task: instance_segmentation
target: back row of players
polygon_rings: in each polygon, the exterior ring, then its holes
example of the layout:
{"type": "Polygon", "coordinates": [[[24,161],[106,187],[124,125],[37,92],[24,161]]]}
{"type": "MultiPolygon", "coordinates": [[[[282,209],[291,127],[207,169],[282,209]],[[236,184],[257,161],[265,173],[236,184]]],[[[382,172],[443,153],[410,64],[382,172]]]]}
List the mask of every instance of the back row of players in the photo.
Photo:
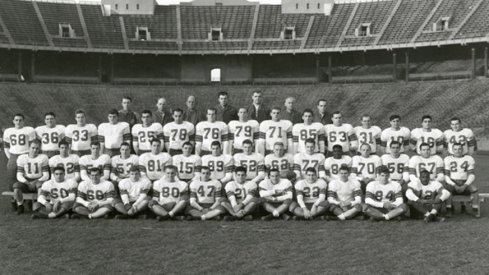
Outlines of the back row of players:
{"type": "Polygon", "coordinates": [[[260,123],[249,119],[246,107],[238,110],[239,119],[228,124],[216,120],[216,110],[211,108],[207,110],[207,120],[194,125],[183,120],[183,110],[173,109],[174,122],[163,125],[152,122],[152,112],[147,110],[142,112],[141,123],[133,126],[131,131],[128,123],[118,121],[118,110],[111,110],[108,115],[109,122],[96,126],[85,122],[85,113],[80,110],[76,111],[76,123],[66,127],[56,124],[54,113],[45,114],[46,125],[34,129],[23,125],[24,116],[20,114],[14,115],[14,127],[4,131],[5,152],[9,158],[8,169],[10,179],[13,174],[17,205],[22,205],[22,191],[37,190],[30,182],[36,182],[37,188],[50,177],[49,168],[64,167],[66,178],[90,182],[90,168],[96,167],[103,171],[101,178],[119,184],[121,180],[129,177],[131,167],[140,167],[143,176],[153,182],[162,179],[165,175],[164,167],[174,164],[178,168],[178,178],[187,182],[200,179],[202,167],[208,167],[210,178],[224,185],[233,180],[233,167],[245,167],[247,180],[256,185],[266,178],[265,170],[277,169],[283,176],[288,171],[293,171],[298,179],[305,179],[307,168],[313,168],[318,177],[327,182],[339,178],[341,166],[351,167],[351,177],[359,181],[364,191],[368,183],[375,180],[380,167],[384,165],[388,168],[391,179],[399,182],[405,191],[409,182],[421,184],[419,179],[423,170],[427,170],[433,180],[443,183],[452,192],[473,194],[476,209],[476,189],[472,184],[474,180],[474,160],[470,155],[474,152],[475,141],[472,130],[462,129],[458,118],[451,119],[451,129],[444,132],[431,128],[432,117],[426,115],[422,119],[422,127],[412,131],[400,126],[400,117],[396,115],[390,117],[391,127],[381,131],[379,127],[371,125],[369,116],[362,116],[362,126],[356,127],[343,123],[340,111],[332,114],[332,124],[313,123],[314,113],[310,110],[305,110],[302,116],[304,123],[294,125],[289,121],[280,119],[280,108],[273,108],[270,113],[271,119],[260,123]],[[419,154],[410,158],[405,154],[410,148],[419,154]],[[348,154],[356,151],[360,153],[351,158],[348,154]],[[131,147],[139,156],[131,154],[131,147]],[[438,154],[448,155],[444,160],[438,154]],[[374,154],[386,153],[380,157],[374,154]],[[333,155],[326,159],[324,155],[333,155]]]}

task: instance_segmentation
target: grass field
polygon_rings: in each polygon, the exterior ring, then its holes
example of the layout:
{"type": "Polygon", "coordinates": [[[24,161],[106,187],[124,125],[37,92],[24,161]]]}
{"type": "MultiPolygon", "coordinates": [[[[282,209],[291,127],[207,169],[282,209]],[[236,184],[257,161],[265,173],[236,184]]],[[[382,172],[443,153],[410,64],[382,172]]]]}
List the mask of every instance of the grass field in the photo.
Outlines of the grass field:
{"type": "MultiPolygon", "coordinates": [[[[292,273],[365,274],[442,274],[486,274],[489,267],[488,247],[489,241],[489,202],[482,206],[482,218],[477,220],[464,214],[440,223],[425,224],[421,221],[384,222],[354,221],[343,222],[329,221],[215,222],[159,222],[152,220],[101,220],[97,221],[79,220],[31,220],[28,214],[17,216],[9,210],[9,199],[3,197],[0,202],[0,274],[102,274],[126,273],[173,274],[201,273],[206,274],[292,273]]],[[[477,156],[478,185],[483,192],[489,191],[489,156],[477,156]]]]}

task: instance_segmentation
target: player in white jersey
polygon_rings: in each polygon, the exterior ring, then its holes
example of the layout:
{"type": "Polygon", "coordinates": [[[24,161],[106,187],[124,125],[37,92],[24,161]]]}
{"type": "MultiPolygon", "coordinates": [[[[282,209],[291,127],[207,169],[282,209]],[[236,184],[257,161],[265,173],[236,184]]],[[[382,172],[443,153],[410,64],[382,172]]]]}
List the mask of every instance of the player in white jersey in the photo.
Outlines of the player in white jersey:
{"type": "Polygon", "coordinates": [[[141,115],[141,123],[137,124],[133,126],[131,131],[132,135],[133,149],[139,156],[143,154],[151,151],[151,140],[157,138],[155,139],[160,139],[163,145],[163,128],[159,122],[153,122],[153,118],[151,110],[144,110],[141,115]]]}
{"type": "MultiPolygon", "coordinates": [[[[16,175],[17,181],[13,185],[13,197],[17,205],[16,209],[18,214],[22,214],[24,212],[23,201],[23,193],[37,193],[44,182],[49,180],[49,167],[47,155],[39,154],[41,146],[39,140],[33,140],[29,146],[29,153],[21,155],[17,158],[17,171],[16,175]]],[[[12,205],[15,210],[14,202],[12,200],[12,205]]]]}
{"type": "Polygon", "coordinates": [[[376,181],[371,182],[367,185],[365,199],[364,213],[372,219],[377,221],[384,220],[390,220],[397,217],[409,211],[408,206],[404,203],[402,189],[401,185],[395,181],[391,181],[389,177],[390,175],[389,168],[386,166],[381,166],[376,181]]]}
{"type": "Polygon", "coordinates": [[[119,184],[120,199],[116,198],[113,203],[113,206],[117,212],[121,214],[114,217],[117,219],[125,219],[133,217],[137,217],[141,213],[147,209],[149,200],[148,194],[151,189],[151,182],[146,178],[141,176],[139,167],[136,165],[131,166],[129,173],[129,177],[121,180],[119,184]]]}
{"type": "Polygon", "coordinates": [[[474,152],[475,148],[476,141],[472,130],[468,128],[461,128],[461,119],[455,117],[450,120],[450,125],[451,129],[445,131],[444,134],[445,142],[447,145],[448,153],[452,155],[454,154],[453,150],[453,146],[456,142],[462,144],[463,148],[463,154],[472,156],[474,152]]]}
{"type": "Polygon", "coordinates": [[[101,170],[96,167],[92,167],[89,171],[89,180],[82,181],[78,186],[77,191],[77,197],[73,209],[74,214],[70,217],[76,219],[84,217],[85,218],[94,219],[103,217],[114,211],[112,205],[116,196],[116,193],[113,184],[109,181],[101,179],[101,170]]]}
{"type": "Polygon", "coordinates": [[[151,142],[151,152],[145,153],[139,157],[139,166],[143,176],[147,177],[151,182],[161,179],[164,175],[164,168],[169,165],[172,165],[172,158],[169,154],[165,152],[161,152],[161,141],[158,139],[153,139],[151,142]]]}
{"type": "Polygon", "coordinates": [[[52,179],[43,183],[37,201],[41,205],[32,216],[32,218],[46,218],[53,219],[66,215],[72,208],[75,201],[78,183],[71,179],[64,179],[65,171],[63,167],[54,167],[52,174],[52,179]]]}
{"type": "Polygon", "coordinates": [[[329,209],[329,204],[326,200],[327,184],[324,180],[318,178],[317,171],[313,168],[307,168],[305,172],[306,178],[295,183],[296,198],[297,202],[292,202],[289,210],[297,217],[309,220],[322,215],[329,209]]]}
{"type": "Polygon", "coordinates": [[[306,150],[305,145],[305,141],[308,139],[313,139],[315,142],[315,153],[325,154],[325,139],[324,128],[323,124],[318,122],[314,122],[314,115],[312,109],[305,109],[302,116],[303,123],[295,124],[292,129],[292,133],[294,145],[294,154],[301,153],[305,153],[306,150]]]}
{"type": "MultiPolygon", "coordinates": [[[[475,181],[475,176],[474,172],[475,168],[475,162],[473,157],[468,155],[464,155],[464,146],[460,143],[454,143],[452,149],[453,155],[448,156],[444,159],[445,171],[445,188],[454,195],[463,195],[470,196],[472,200],[473,214],[478,218],[480,217],[479,202],[479,193],[477,188],[474,183],[475,181]]],[[[453,210],[451,196],[446,205],[448,213],[453,214],[453,210]]]]}
{"type": "Polygon", "coordinates": [[[255,152],[258,152],[259,125],[260,125],[258,121],[248,119],[248,112],[246,108],[240,108],[238,112],[238,116],[239,120],[233,120],[228,123],[229,131],[229,138],[232,148],[232,153],[234,154],[243,152],[242,144],[244,140],[251,140],[255,146],[255,152]]]}
{"type": "Polygon", "coordinates": [[[230,182],[225,186],[225,190],[227,197],[227,201],[223,201],[221,205],[234,217],[238,219],[248,220],[248,221],[253,219],[253,215],[259,205],[258,194],[258,187],[256,182],[251,181],[247,180],[247,168],[242,166],[238,166],[235,170],[235,180],[230,182]]]}
{"type": "Polygon", "coordinates": [[[122,142],[120,149],[120,155],[113,156],[111,159],[111,170],[110,179],[113,183],[117,189],[119,183],[124,179],[129,178],[130,174],[130,168],[139,166],[139,159],[137,155],[131,154],[130,143],[122,142]]]}
{"type": "Polygon", "coordinates": [[[269,214],[262,217],[262,220],[270,220],[276,218],[281,218],[288,221],[290,217],[287,213],[292,202],[293,198],[293,185],[288,179],[280,178],[280,172],[276,169],[270,169],[268,177],[259,183],[259,193],[260,197],[264,200],[263,205],[264,210],[269,214]]]}
{"type": "Polygon", "coordinates": [[[173,165],[177,166],[178,172],[178,178],[183,181],[188,183],[193,179],[200,179],[200,168],[202,164],[201,158],[197,155],[192,154],[193,147],[190,142],[184,142],[182,148],[184,153],[179,155],[173,156],[173,165]]]}
{"type": "Polygon", "coordinates": [[[217,180],[211,179],[211,172],[209,167],[203,166],[201,169],[201,178],[198,180],[194,180],[189,184],[190,196],[190,202],[189,206],[186,210],[186,213],[195,219],[207,220],[216,218],[227,211],[221,206],[222,198],[222,184],[217,180]]]}
{"type": "Polygon", "coordinates": [[[430,172],[426,170],[422,170],[420,173],[420,181],[410,181],[408,190],[406,192],[406,196],[411,210],[410,215],[412,218],[423,217],[425,222],[440,221],[444,221],[444,218],[438,218],[443,202],[449,198],[450,194],[443,186],[440,182],[430,179],[430,172]]]}
{"type": "Polygon", "coordinates": [[[316,143],[314,139],[305,139],[305,152],[296,154],[294,156],[294,162],[293,169],[296,175],[297,179],[305,179],[306,175],[305,176],[305,171],[309,168],[313,168],[320,177],[323,178],[325,177],[324,166],[325,156],[321,153],[315,153],[315,145],[316,143]]]}
{"type": "Polygon", "coordinates": [[[90,180],[89,174],[89,170],[94,167],[99,168],[101,175],[102,180],[110,180],[111,164],[111,160],[110,156],[105,154],[101,154],[100,143],[96,142],[92,142],[90,147],[91,153],[90,155],[86,155],[81,157],[79,162],[80,168],[80,175],[82,181],[86,181],[90,180]]]}
{"type": "Polygon", "coordinates": [[[119,112],[115,109],[111,109],[108,114],[108,123],[101,123],[98,128],[98,139],[102,147],[102,151],[112,157],[118,154],[120,149],[121,144],[124,142],[131,143],[131,136],[130,127],[127,122],[119,122],[118,120],[119,112]]]}
{"type": "Polygon", "coordinates": [[[386,166],[389,170],[390,175],[389,176],[390,180],[398,182],[401,186],[404,194],[407,189],[407,184],[409,181],[409,160],[410,160],[409,156],[400,152],[401,148],[401,144],[396,141],[392,141],[389,146],[390,150],[390,154],[385,154],[381,156],[382,165],[386,166]]]}
{"type": "Polygon", "coordinates": [[[7,167],[6,172],[6,177],[9,184],[9,189],[13,190],[12,189],[12,183],[16,181],[17,159],[20,155],[25,154],[29,152],[29,143],[36,139],[35,130],[31,127],[24,126],[24,122],[25,118],[23,114],[15,114],[13,118],[13,123],[14,127],[9,128],[4,131],[3,136],[4,149],[5,154],[8,159],[7,167]]]}
{"type": "Polygon", "coordinates": [[[353,218],[362,211],[361,198],[362,194],[360,182],[350,177],[350,168],[343,164],[339,169],[339,178],[331,181],[328,186],[327,197],[328,202],[330,205],[330,211],[341,220],[345,220],[353,218]]]}
{"type": "Polygon", "coordinates": [[[327,145],[327,149],[330,153],[335,144],[341,145],[344,153],[347,153],[356,151],[358,147],[358,141],[352,126],[348,124],[342,122],[342,115],[339,111],[333,112],[332,121],[333,123],[324,126],[327,145]]]}
{"type": "Polygon", "coordinates": [[[332,151],[332,157],[325,158],[324,165],[324,171],[325,171],[324,175],[320,175],[326,182],[330,182],[332,180],[339,178],[339,169],[342,165],[346,165],[347,167],[351,168],[352,163],[352,159],[349,155],[344,155],[343,152],[342,146],[337,144],[333,146],[332,151]]]}
{"type": "Polygon", "coordinates": [[[422,128],[416,128],[411,131],[411,138],[410,142],[412,147],[412,150],[417,152],[417,154],[421,154],[420,151],[420,146],[422,143],[426,143],[429,145],[432,155],[443,152],[443,144],[444,138],[443,133],[438,129],[431,127],[432,121],[432,117],[428,115],[424,115],[422,118],[422,128]]]}
{"type": "Polygon", "coordinates": [[[165,147],[170,155],[174,156],[178,154],[182,154],[182,147],[185,142],[190,142],[193,146],[195,143],[195,132],[194,125],[191,123],[183,120],[183,110],[177,108],[173,110],[173,117],[174,121],[169,123],[165,125],[163,129],[164,135],[165,147]]]}
{"type": "Polygon", "coordinates": [[[221,184],[225,185],[225,184],[233,179],[232,173],[234,168],[234,161],[232,156],[228,155],[222,154],[221,144],[217,141],[213,141],[211,145],[211,149],[212,155],[204,155],[202,158],[202,166],[210,167],[211,175],[211,180],[218,180],[221,184]]]}
{"type": "MultiPolygon", "coordinates": [[[[371,121],[371,117],[368,115],[363,115],[361,119],[361,125],[354,128],[355,135],[357,136],[359,144],[366,143],[370,145],[371,149],[371,153],[381,155],[380,148],[381,141],[380,136],[382,131],[381,131],[380,127],[376,126],[372,126],[371,121]]],[[[360,152],[360,148],[358,148],[358,152],[360,152]]]]}
{"type": "Polygon", "coordinates": [[[72,179],[78,183],[81,179],[80,172],[79,157],[75,154],[70,154],[70,150],[69,143],[63,139],[59,144],[60,154],[54,156],[49,159],[49,166],[52,173],[53,173],[55,167],[63,167],[65,170],[64,179],[72,179]]]}
{"type": "Polygon", "coordinates": [[[420,151],[421,155],[419,157],[418,155],[412,156],[409,162],[409,167],[410,181],[412,182],[414,181],[419,182],[420,173],[422,170],[426,170],[430,173],[431,179],[436,180],[442,183],[445,182],[444,169],[444,164],[443,160],[440,156],[436,155],[431,155],[431,150],[429,144],[425,143],[420,145],[420,151]]]}
{"type": "Polygon", "coordinates": [[[293,154],[292,122],[285,120],[280,120],[280,114],[281,110],[276,107],[270,111],[271,120],[267,120],[263,121],[260,125],[258,148],[257,152],[263,155],[267,155],[272,153],[273,147],[276,142],[283,142],[285,149],[288,153],[293,154]]]}
{"type": "Polygon", "coordinates": [[[390,123],[391,127],[383,130],[381,134],[381,147],[383,152],[387,154],[390,153],[390,142],[395,141],[400,142],[401,146],[400,152],[403,153],[408,151],[411,134],[410,130],[408,128],[400,126],[401,117],[398,115],[391,115],[390,118],[390,123]]]}
{"type": "Polygon", "coordinates": [[[270,154],[265,157],[264,161],[267,172],[273,169],[278,169],[282,177],[287,173],[293,170],[293,155],[291,154],[285,153],[284,144],[281,142],[276,142],[274,146],[273,154],[270,154]]]}
{"type": "Polygon", "coordinates": [[[65,127],[62,125],[57,125],[56,120],[55,113],[49,112],[44,115],[45,119],[45,126],[40,126],[35,129],[37,138],[41,141],[42,145],[41,144],[42,153],[46,155],[50,158],[55,155],[59,154],[59,148],[58,143],[64,139],[65,133],[65,127]]]}
{"type": "Polygon", "coordinates": [[[184,218],[183,214],[188,204],[189,197],[188,192],[188,185],[186,182],[179,180],[177,176],[178,175],[177,166],[170,165],[165,167],[165,176],[162,178],[154,182],[152,188],[152,199],[149,203],[149,209],[153,211],[157,217],[157,220],[176,219],[183,220],[184,218]]]}
{"type": "Polygon", "coordinates": [[[239,153],[234,155],[234,165],[243,167],[247,168],[246,179],[256,184],[257,184],[266,177],[265,170],[264,158],[261,154],[257,153],[253,153],[253,145],[251,140],[244,140],[242,145],[243,153],[239,153]]]}
{"type": "Polygon", "coordinates": [[[230,154],[230,148],[228,140],[229,136],[228,133],[229,133],[227,124],[221,121],[216,121],[216,109],[210,107],[207,111],[207,121],[199,122],[196,126],[196,134],[195,139],[196,145],[195,154],[201,156],[211,154],[211,144],[215,141],[219,141],[222,145],[224,154],[230,154]]]}
{"type": "Polygon", "coordinates": [[[356,176],[356,178],[361,184],[363,194],[364,193],[369,182],[374,181],[377,176],[378,169],[382,164],[381,158],[377,155],[372,155],[370,151],[370,145],[365,143],[360,146],[360,151],[361,155],[353,156],[352,160],[352,164],[351,173],[356,176]]]}
{"type": "Polygon", "coordinates": [[[92,142],[97,141],[98,132],[97,127],[93,124],[87,124],[86,119],[85,112],[80,109],[75,111],[76,124],[71,124],[66,127],[65,132],[65,137],[67,141],[71,144],[71,152],[79,156],[88,155],[91,153],[90,147],[92,142]]]}

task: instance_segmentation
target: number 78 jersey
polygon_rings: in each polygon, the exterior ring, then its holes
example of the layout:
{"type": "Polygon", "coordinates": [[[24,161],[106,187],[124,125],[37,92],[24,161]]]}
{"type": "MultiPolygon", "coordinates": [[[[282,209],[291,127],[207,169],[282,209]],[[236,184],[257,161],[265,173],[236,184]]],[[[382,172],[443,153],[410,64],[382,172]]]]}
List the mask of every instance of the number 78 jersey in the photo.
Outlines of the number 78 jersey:
{"type": "Polygon", "coordinates": [[[185,142],[189,141],[193,141],[194,137],[194,125],[189,122],[185,121],[180,124],[173,122],[166,124],[163,128],[164,137],[164,141],[169,143],[169,148],[166,149],[180,150],[185,142]]]}
{"type": "Polygon", "coordinates": [[[324,127],[328,147],[328,151],[333,152],[333,146],[338,144],[342,146],[344,152],[350,151],[350,142],[357,141],[357,138],[354,132],[353,127],[349,124],[344,123],[340,126],[336,126],[333,124],[329,124],[324,127]]]}

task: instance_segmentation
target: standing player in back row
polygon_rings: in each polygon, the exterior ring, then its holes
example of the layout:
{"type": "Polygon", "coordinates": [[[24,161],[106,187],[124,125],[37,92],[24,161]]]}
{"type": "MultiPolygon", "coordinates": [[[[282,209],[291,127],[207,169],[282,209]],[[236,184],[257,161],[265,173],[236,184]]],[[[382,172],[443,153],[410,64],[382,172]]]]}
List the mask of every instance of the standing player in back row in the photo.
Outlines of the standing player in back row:
{"type": "Polygon", "coordinates": [[[275,106],[270,112],[271,120],[265,120],[260,124],[259,143],[258,153],[265,155],[272,153],[273,147],[276,142],[281,142],[284,144],[284,148],[288,153],[293,154],[292,124],[290,121],[281,119],[280,116],[281,109],[275,106]]]}
{"type": "Polygon", "coordinates": [[[447,145],[448,154],[452,155],[454,154],[453,149],[453,145],[456,143],[460,143],[463,148],[463,155],[473,155],[475,149],[475,145],[476,141],[473,133],[471,129],[461,127],[461,119],[455,117],[450,120],[450,125],[451,129],[445,131],[444,134],[445,142],[447,145]]]}
{"type": "Polygon", "coordinates": [[[358,147],[358,141],[352,126],[348,124],[342,122],[342,116],[341,112],[337,111],[333,113],[332,120],[333,123],[325,126],[325,133],[328,147],[327,148],[328,151],[331,152],[334,145],[341,145],[344,153],[348,153],[351,151],[355,151],[358,147]]]}
{"type": "Polygon", "coordinates": [[[97,140],[97,127],[93,124],[86,124],[86,116],[84,111],[78,108],[75,113],[76,124],[71,124],[66,127],[65,134],[66,140],[70,143],[71,147],[71,153],[79,155],[77,156],[89,155],[90,151],[91,143],[97,140]]]}
{"type": "MultiPolygon", "coordinates": [[[[381,139],[380,141],[381,129],[377,126],[372,126],[371,119],[370,115],[363,115],[361,119],[361,126],[354,127],[354,131],[358,139],[359,144],[365,143],[370,145],[371,151],[372,154],[376,154],[381,155],[380,149],[381,139]]],[[[358,148],[358,152],[360,152],[360,148],[358,148]]]]}
{"type": "Polygon", "coordinates": [[[293,140],[294,144],[294,153],[305,153],[306,150],[305,145],[305,141],[308,139],[313,139],[315,142],[315,153],[325,154],[325,141],[324,128],[323,124],[318,122],[314,122],[314,115],[312,109],[305,109],[302,116],[303,123],[295,124],[292,129],[293,140]]]}
{"type": "Polygon", "coordinates": [[[223,150],[226,155],[230,153],[228,138],[228,128],[227,124],[221,121],[216,121],[216,109],[210,107],[207,111],[207,121],[200,122],[196,125],[195,150],[195,154],[200,156],[207,155],[211,153],[211,145],[215,140],[221,143],[223,150]]]}
{"type": "Polygon", "coordinates": [[[406,152],[409,148],[409,143],[411,134],[409,129],[405,127],[400,126],[401,117],[398,115],[392,115],[390,118],[390,123],[391,127],[383,130],[381,134],[381,143],[382,151],[387,154],[390,153],[390,146],[391,142],[396,141],[401,144],[400,151],[402,153],[406,152]]]}
{"type": "Polygon", "coordinates": [[[141,155],[151,151],[151,140],[156,138],[160,140],[163,145],[163,128],[160,123],[153,122],[153,116],[151,110],[144,110],[141,115],[141,123],[136,124],[132,128],[132,134],[133,148],[136,154],[141,155]]]}
{"type": "Polygon", "coordinates": [[[194,145],[195,134],[194,125],[191,123],[183,120],[183,110],[176,108],[178,109],[174,109],[172,113],[174,121],[167,124],[163,127],[164,140],[165,142],[165,147],[170,155],[173,156],[180,154],[182,154],[182,146],[185,142],[189,142],[194,145]]]}
{"type": "Polygon", "coordinates": [[[59,155],[59,148],[58,143],[64,139],[65,133],[65,127],[62,125],[56,125],[56,119],[55,114],[51,112],[44,114],[45,120],[46,125],[37,127],[36,130],[37,139],[41,140],[41,144],[42,153],[50,158],[55,155],[59,155]]]}
{"type": "Polygon", "coordinates": [[[118,154],[120,149],[121,144],[124,142],[131,143],[131,137],[129,124],[126,122],[119,122],[118,119],[119,114],[117,110],[113,109],[108,112],[108,123],[103,123],[99,125],[98,130],[98,138],[101,145],[102,152],[112,157],[118,154]]]}
{"type": "Polygon", "coordinates": [[[243,148],[242,148],[244,140],[251,140],[256,147],[253,151],[258,152],[257,147],[258,143],[259,131],[259,124],[257,120],[248,120],[248,112],[246,108],[240,108],[238,111],[238,116],[239,120],[234,120],[229,122],[229,138],[232,148],[231,152],[234,154],[243,152],[243,148]]]}
{"type": "Polygon", "coordinates": [[[425,143],[429,145],[432,156],[443,151],[443,139],[444,141],[443,133],[438,129],[432,127],[432,117],[428,115],[424,115],[422,118],[422,128],[417,128],[412,130],[411,135],[411,141],[410,141],[413,151],[417,151],[417,154],[421,154],[421,144],[425,143]]]}

